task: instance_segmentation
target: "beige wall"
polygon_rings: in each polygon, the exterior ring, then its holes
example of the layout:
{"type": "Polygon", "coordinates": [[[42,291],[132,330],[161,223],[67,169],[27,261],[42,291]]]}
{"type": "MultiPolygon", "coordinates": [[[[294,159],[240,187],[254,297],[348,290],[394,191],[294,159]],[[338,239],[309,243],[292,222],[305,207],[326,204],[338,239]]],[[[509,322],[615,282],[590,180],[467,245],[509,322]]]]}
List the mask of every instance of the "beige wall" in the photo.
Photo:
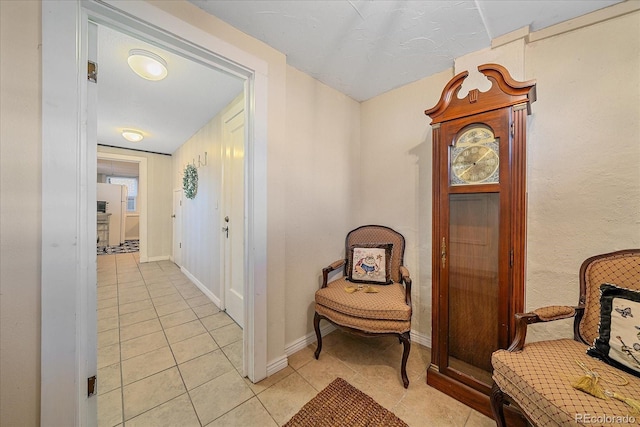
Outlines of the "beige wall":
{"type": "MultiPolygon", "coordinates": [[[[172,181],[171,177],[172,165],[172,156],[108,147],[98,145],[98,152],[115,154],[145,158],[147,159],[147,174],[146,178],[147,190],[147,257],[151,260],[164,258],[168,260],[172,250],[172,181]]],[[[140,175],[139,180],[146,179],[140,175]]]]}
{"type": "Polygon", "coordinates": [[[285,309],[286,347],[290,346],[313,330],[314,293],[319,288],[322,268],[334,261],[344,257],[344,240],[347,232],[358,225],[357,219],[360,195],[357,191],[361,164],[359,153],[360,129],[360,107],[359,103],[292,67],[287,66],[287,129],[286,148],[287,166],[285,172],[286,203],[285,218],[287,226],[285,231],[286,253],[285,276],[286,280],[285,309]]]}
{"type": "Polygon", "coordinates": [[[423,111],[436,104],[440,97],[442,89],[453,75],[452,70],[448,70],[389,92],[362,103],[361,114],[361,148],[360,157],[362,166],[360,192],[362,201],[359,211],[359,223],[364,224],[372,223],[390,226],[404,235],[406,240],[405,263],[412,277],[412,300],[414,311],[411,328],[429,337],[431,320],[431,163],[432,154],[430,120],[423,111]]]}
{"type": "MultiPolygon", "coordinates": [[[[489,62],[505,64],[519,80],[536,79],[538,99],[533,105],[528,127],[528,273],[526,286],[527,310],[547,304],[576,304],[578,297],[578,271],[582,261],[593,254],[640,246],[640,67],[640,12],[628,15],[528,44],[521,39],[495,48],[472,53],[456,60],[455,73],[489,62]]],[[[422,112],[435,104],[444,85],[453,74],[445,72],[381,95],[362,104],[362,153],[363,163],[362,184],[363,204],[360,212],[364,222],[388,222],[404,233],[408,243],[407,264],[411,270],[419,268],[417,314],[413,324],[420,334],[430,337],[430,268],[431,236],[430,127],[422,112]],[[366,197],[366,188],[386,190],[390,208],[379,209],[372,192],[366,197]],[[389,166],[387,174],[379,173],[385,161],[389,166]],[[415,162],[410,162],[410,155],[416,156],[415,162]]],[[[572,330],[569,324],[557,324],[534,329],[527,338],[572,337],[572,330]]]]}
{"type": "Polygon", "coordinates": [[[41,232],[41,114],[40,53],[39,46],[41,38],[40,4],[36,2],[10,2],[0,1],[0,49],[2,57],[0,66],[0,186],[0,426],[38,426],[40,413],[40,364],[41,232]]]}
{"type": "MultiPolygon", "coordinates": [[[[526,49],[526,78],[536,78],[538,86],[538,100],[534,105],[530,123],[528,158],[528,274],[526,307],[530,309],[553,302],[559,304],[576,304],[578,296],[578,270],[583,260],[593,255],[614,250],[640,247],[640,11],[629,15],[529,44],[526,49]]],[[[572,336],[570,328],[552,324],[549,329],[535,328],[530,338],[537,339],[549,336],[572,336]]]]}

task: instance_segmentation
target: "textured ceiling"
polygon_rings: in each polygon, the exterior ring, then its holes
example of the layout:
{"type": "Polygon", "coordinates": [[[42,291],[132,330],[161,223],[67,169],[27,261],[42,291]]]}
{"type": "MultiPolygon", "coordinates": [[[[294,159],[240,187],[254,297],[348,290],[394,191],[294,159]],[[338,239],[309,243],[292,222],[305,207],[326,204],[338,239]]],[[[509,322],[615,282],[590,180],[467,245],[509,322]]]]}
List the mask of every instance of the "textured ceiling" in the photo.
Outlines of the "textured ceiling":
{"type": "Polygon", "coordinates": [[[189,0],[194,4],[248,34],[285,53],[289,64],[359,101],[363,101],[392,89],[452,67],[455,58],[490,46],[491,39],[526,26],[535,31],[619,2],[619,0],[595,0],[585,1],[571,0],[535,1],[477,0],[473,1],[337,0],[276,1],[254,0],[189,0]]]}
{"type": "MultiPolygon", "coordinates": [[[[486,0],[467,1],[337,0],[329,1],[211,0],[190,0],[196,5],[252,36],[285,53],[289,64],[359,101],[363,101],[392,89],[452,67],[455,58],[490,46],[491,39],[528,25],[534,31],[619,2],[615,0],[494,1],[486,0]]],[[[98,34],[98,140],[100,144],[171,154],[213,117],[244,89],[242,80],[101,25],[98,34]],[[157,82],[146,81],[134,74],[127,65],[128,51],[135,48],[148,50],[162,56],[168,64],[169,74],[165,80],[157,82]],[[137,129],[145,135],[143,142],[131,143],[122,138],[121,131],[126,128],[137,129]]]]}

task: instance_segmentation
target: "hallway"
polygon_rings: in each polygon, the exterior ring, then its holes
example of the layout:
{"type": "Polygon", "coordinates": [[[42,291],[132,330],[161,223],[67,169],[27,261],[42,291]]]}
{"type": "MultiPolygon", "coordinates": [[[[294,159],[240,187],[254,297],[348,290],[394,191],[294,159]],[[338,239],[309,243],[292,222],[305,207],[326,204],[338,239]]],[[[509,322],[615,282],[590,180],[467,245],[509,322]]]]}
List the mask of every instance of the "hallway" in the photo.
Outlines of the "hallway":
{"type": "Polygon", "coordinates": [[[242,331],[225,312],[221,312],[170,260],[139,264],[139,252],[98,256],[98,426],[166,426],[257,427],[282,425],[321,390],[337,377],[343,378],[364,392],[412,426],[460,426],[477,427],[494,425],[493,421],[425,384],[425,370],[430,358],[430,350],[414,343],[407,367],[411,383],[407,391],[401,386],[398,368],[402,347],[394,337],[370,339],[356,337],[336,331],[323,339],[323,351],[319,360],[313,358],[315,343],[288,357],[290,366],[255,385],[241,376],[242,354],[242,331]]]}
{"type": "Polygon", "coordinates": [[[242,360],[242,331],[226,314],[222,312],[170,261],[139,264],[139,252],[98,256],[98,417],[100,426],[115,426],[127,419],[127,425],[154,425],[153,418],[158,417],[173,425],[200,426],[200,418],[206,424],[246,400],[252,393],[246,382],[240,375],[242,360]],[[210,404],[214,395],[216,404],[210,404]]]}

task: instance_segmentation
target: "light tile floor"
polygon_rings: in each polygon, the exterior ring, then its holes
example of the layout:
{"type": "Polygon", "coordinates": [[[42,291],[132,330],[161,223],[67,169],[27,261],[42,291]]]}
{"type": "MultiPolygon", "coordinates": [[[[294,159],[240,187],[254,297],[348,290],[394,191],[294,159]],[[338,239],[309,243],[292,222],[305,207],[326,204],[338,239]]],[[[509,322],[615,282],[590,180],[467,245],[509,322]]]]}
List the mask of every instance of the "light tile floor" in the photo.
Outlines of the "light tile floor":
{"type": "Polygon", "coordinates": [[[173,263],[166,261],[139,264],[139,253],[98,256],[98,427],[127,426],[198,426],[241,427],[282,425],[321,390],[337,377],[341,377],[373,398],[413,427],[428,426],[494,426],[493,421],[425,384],[425,370],[430,358],[430,349],[413,344],[407,368],[411,383],[407,391],[402,387],[399,370],[402,347],[393,337],[365,339],[335,331],[323,338],[323,350],[318,361],[313,358],[314,344],[288,357],[290,366],[255,385],[240,375],[242,360],[242,331],[225,313],[220,311],[173,263]]]}

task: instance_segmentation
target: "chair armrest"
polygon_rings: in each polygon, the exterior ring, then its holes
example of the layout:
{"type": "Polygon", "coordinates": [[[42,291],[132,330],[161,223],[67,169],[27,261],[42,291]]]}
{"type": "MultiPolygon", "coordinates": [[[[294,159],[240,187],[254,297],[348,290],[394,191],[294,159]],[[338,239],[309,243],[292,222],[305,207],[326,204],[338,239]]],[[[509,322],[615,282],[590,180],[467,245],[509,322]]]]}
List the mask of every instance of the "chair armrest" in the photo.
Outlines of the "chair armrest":
{"type": "Polygon", "coordinates": [[[341,267],[346,264],[346,259],[342,259],[334,262],[329,265],[322,270],[323,278],[323,280],[321,288],[323,288],[327,286],[329,273],[341,267]]]}
{"type": "Polygon", "coordinates": [[[581,317],[584,310],[584,306],[570,307],[572,306],[549,306],[540,308],[528,313],[515,313],[516,325],[516,331],[515,336],[511,344],[507,349],[510,352],[523,350],[527,332],[527,325],[537,323],[546,322],[569,318],[579,315],[581,317]]]}
{"type": "Polygon", "coordinates": [[[407,304],[411,307],[411,289],[412,283],[408,269],[404,266],[400,266],[401,281],[404,283],[405,287],[405,300],[407,304]]]}

